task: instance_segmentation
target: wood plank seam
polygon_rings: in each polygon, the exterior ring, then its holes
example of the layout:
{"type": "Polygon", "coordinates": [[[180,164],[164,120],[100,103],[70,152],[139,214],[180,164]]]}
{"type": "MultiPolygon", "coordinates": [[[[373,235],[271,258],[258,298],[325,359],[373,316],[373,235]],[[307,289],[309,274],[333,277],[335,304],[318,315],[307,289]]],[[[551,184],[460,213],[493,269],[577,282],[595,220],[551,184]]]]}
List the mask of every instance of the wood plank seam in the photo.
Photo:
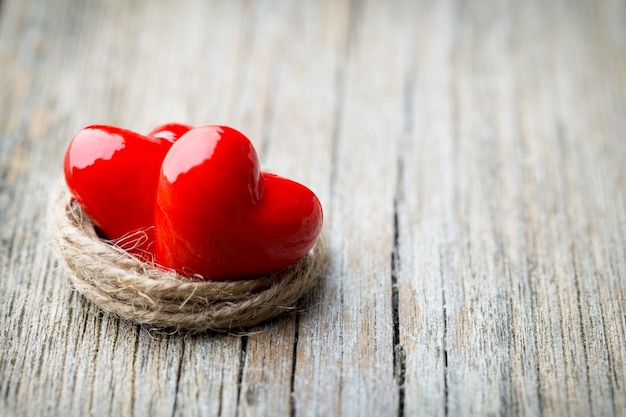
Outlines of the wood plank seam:
{"type": "Polygon", "coordinates": [[[239,408],[241,403],[242,391],[242,384],[247,355],[247,350],[249,335],[242,335],[240,338],[240,349],[239,360],[240,358],[237,380],[237,390],[235,410],[235,415],[239,415],[239,408]]]}

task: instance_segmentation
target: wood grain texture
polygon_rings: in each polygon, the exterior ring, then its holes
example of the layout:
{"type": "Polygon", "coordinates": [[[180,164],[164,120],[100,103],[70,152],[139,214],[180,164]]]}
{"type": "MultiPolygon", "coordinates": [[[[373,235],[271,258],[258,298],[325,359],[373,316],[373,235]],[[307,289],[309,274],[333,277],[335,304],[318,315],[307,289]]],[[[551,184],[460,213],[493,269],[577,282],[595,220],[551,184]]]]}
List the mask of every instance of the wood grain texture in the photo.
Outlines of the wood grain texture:
{"type": "Polygon", "coordinates": [[[474,416],[626,416],[626,3],[620,0],[488,1],[321,0],[311,1],[150,1],[1,0],[0,15],[0,415],[139,416],[474,416]],[[239,334],[166,335],[110,317],[70,290],[50,246],[45,226],[49,195],[60,179],[62,154],[74,133],[86,124],[109,123],[144,132],[166,121],[228,124],[244,132],[255,143],[263,164],[312,188],[323,203],[331,258],[324,278],[300,311],[239,334]]]}

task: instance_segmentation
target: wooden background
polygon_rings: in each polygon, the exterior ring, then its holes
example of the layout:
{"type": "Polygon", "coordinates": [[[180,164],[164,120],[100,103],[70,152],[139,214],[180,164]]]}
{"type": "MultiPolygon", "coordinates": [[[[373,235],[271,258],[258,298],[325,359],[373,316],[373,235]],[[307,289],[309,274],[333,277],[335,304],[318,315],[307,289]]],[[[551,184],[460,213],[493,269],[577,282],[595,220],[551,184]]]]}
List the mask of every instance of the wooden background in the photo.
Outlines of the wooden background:
{"type": "Polygon", "coordinates": [[[62,416],[625,416],[626,409],[626,4],[623,0],[261,1],[158,1],[1,0],[0,21],[0,416],[62,416]],[[243,335],[164,336],[105,315],[70,290],[50,246],[45,224],[50,192],[60,178],[63,152],[72,136],[86,124],[109,123],[144,132],[165,121],[232,125],[253,140],[264,164],[313,188],[324,204],[331,257],[326,276],[301,313],[283,317],[243,335]]]}

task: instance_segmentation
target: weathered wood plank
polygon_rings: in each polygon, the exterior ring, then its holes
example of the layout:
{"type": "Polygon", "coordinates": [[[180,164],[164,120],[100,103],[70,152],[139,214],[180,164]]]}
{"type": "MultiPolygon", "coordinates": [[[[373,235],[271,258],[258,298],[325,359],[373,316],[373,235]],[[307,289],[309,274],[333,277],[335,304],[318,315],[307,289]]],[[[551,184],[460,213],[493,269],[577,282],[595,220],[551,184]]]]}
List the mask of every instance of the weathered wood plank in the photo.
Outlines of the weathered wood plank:
{"type": "Polygon", "coordinates": [[[303,319],[299,337],[295,387],[297,415],[395,415],[398,411],[398,388],[393,367],[394,336],[391,275],[391,255],[393,248],[393,196],[396,179],[396,141],[402,134],[404,73],[409,57],[404,54],[406,46],[411,40],[411,29],[401,3],[384,4],[374,2],[352,3],[345,67],[338,75],[337,142],[335,160],[336,168],[329,212],[329,223],[332,233],[330,246],[333,257],[324,289],[324,296],[303,319]],[[389,41],[382,44],[376,40],[384,33],[389,41]]]}
{"type": "Polygon", "coordinates": [[[449,272],[446,297],[448,411],[453,414],[498,414],[506,411],[530,415],[543,412],[536,388],[535,323],[531,320],[533,288],[528,289],[527,262],[533,262],[533,255],[515,262],[523,241],[520,236],[530,225],[519,222],[525,214],[519,200],[520,156],[520,137],[516,90],[516,68],[512,66],[511,44],[523,50],[524,46],[534,44],[523,42],[525,32],[516,19],[525,12],[510,10],[506,19],[498,19],[506,10],[506,5],[482,3],[459,8],[458,15],[462,20],[456,36],[452,81],[455,98],[455,143],[451,163],[460,168],[455,173],[451,220],[456,234],[453,238],[456,259],[450,258],[455,264],[443,268],[449,272]],[[527,352],[520,361],[519,353],[523,348],[527,352]],[[497,25],[486,25],[487,21],[497,21],[497,25]],[[492,37],[494,31],[501,35],[492,37]]]}
{"type": "Polygon", "coordinates": [[[413,16],[417,30],[415,43],[409,53],[415,57],[407,69],[404,102],[404,134],[399,143],[399,178],[396,193],[396,252],[399,335],[397,351],[399,374],[403,380],[402,395],[405,415],[447,416],[448,377],[447,356],[447,324],[446,309],[450,308],[450,292],[453,287],[449,282],[454,276],[459,257],[458,236],[458,225],[454,219],[453,207],[457,191],[455,180],[458,174],[453,158],[457,132],[454,103],[449,97],[452,91],[452,70],[454,27],[457,23],[455,7],[451,2],[425,3],[420,4],[413,16]]]}
{"type": "MultiPolygon", "coordinates": [[[[608,379],[612,368],[602,326],[604,314],[597,303],[618,304],[609,297],[602,300],[596,292],[607,287],[594,284],[589,249],[600,242],[581,236],[571,228],[587,229],[586,219],[603,219],[595,225],[602,230],[607,222],[586,199],[584,184],[596,180],[592,190],[612,189],[615,200],[603,194],[592,200],[608,203],[619,214],[623,188],[595,171],[608,155],[593,148],[614,149],[612,158],[624,161],[623,143],[610,143],[620,137],[619,130],[599,136],[592,120],[573,104],[589,101],[581,96],[560,101],[559,83],[572,83],[563,90],[568,94],[580,91],[576,84],[594,85],[602,78],[587,61],[606,67],[584,42],[594,35],[580,28],[588,28],[593,12],[580,5],[570,10],[564,5],[547,10],[536,5],[517,4],[507,21],[496,19],[505,12],[492,4],[479,3],[457,11],[457,42],[451,50],[452,73],[429,71],[427,64],[421,64],[415,84],[416,110],[413,120],[423,120],[428,125],[417,129],[412,145],[427,156],[407,152],[404,176],[405,191],[400,202],[400,314],[407,357],[406,398],[407,410],[443,411],[456,415],[497,413],[563,415],[610,415],[620,410],[608,379]],[[428,371],[439,375],[440,347],[444,349],[446,405],[439,409],[441,385],[420,387],[419,380],[433,381],[418,371],[426,362],[428,371]],[[439,140],[428,126],[430,108],[457,126],[447,130],[439,140]],[[457,103],[452,111],[443,104],[436,108],[437,97],[428,92],[450,89],[457,103]],[[432,277],[438,265],[443,271],[443,294],[432,277]],[[558,65],[554,60],[574,50],[583,55],[568,57],[558,65]],[[444,296],[444,323],[437,307],[444,296]],[[569,115],[559,114],[569,103],[574,109],[569,115]],[[433,186],[427,177],[433,175],[440,180],[433,186]],[[562,120],[577,121],[564,129],[562,120]],[[500,25],[484,26],[485,19],[500,25]],[[572,67],[585,69],[577,76],[572,67]],[[574,127],[581,121],[591,125],[574,127]]],[[[611,320],[611,334],[621,332],[623,320],[611,320]]],[[[434,39],[433,51],[447,50],[447,44],[434,39]]],[[[433,53],[424,60],[433,65],[440,56],[433,53]]],[[[614,85],[623,91],[623,84],[614,79],[614,85]]],[[[617,222],[610,230],[619,230],[617,222]]]]}
{"type": "MultiPolygon", "coordinates": [[[[626,165],[625,132],[624,117],[614,118],[609,115],[617,108],[624,109],[626,84],[621,72],[615,71],[607,73],[606,69],[624,65],[624,53],[623,40],[616,41],[610,38],[612,17],[603,16],[591,5],[580,2],[568,20],[562,24],[569,43],[567,48],[560,48],[555,55],[555,73],[559,81],[555,94],[558,101],[559,139],[562,144],[561,165],[566,167],[563,177],[563,189],[567,201],[563,208],[568,231],[568,260],[572,263],[575,280],[582,345],[585,360],[590,412],[595,415],[619,415],[624,413],[624,364],[625,352],[623,343],[625,333],[624,318],[613,315],[615,305],[623,305],[626,268],[624,264],[623,227],[625,215],[623,169],[626,165]],[[621,335],[622,343],[615,343],[617,335],[621,335]],[[616,56],[622,58],[619,65],[616,56]]],[[[622,26],[625,18],[622,4],[622,26]]]]}

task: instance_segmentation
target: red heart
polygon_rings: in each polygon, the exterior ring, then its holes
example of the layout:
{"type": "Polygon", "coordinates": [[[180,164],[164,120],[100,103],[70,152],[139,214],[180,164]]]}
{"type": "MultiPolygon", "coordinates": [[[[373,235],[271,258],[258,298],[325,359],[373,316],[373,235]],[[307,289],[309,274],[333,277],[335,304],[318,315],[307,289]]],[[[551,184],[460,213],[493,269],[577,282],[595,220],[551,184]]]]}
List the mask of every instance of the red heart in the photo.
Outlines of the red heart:
{"type": "Polygon", "coordinates": [[[189,131],[192,127],[174,123],[158,127],[145,136],[113,126],[95,125],[81,130],[73,139],[67,149],[64,164],[66,181],[74,197],[104,235],[143,260],[150,260],[156,238],[158,263],[186,275],[200,275],[208,279],[228,279],[248,277],[278,270],[297,261],[313,246],[322,227],[322,209],[315,195],[304,186],[272,174],[260,172],[257,155],[251,143],[240,133],[227,127],[207,126],[189,131]],[[143,239],[128,238],[138,231],[143,239]]]}
{"type": "Polygon", "coordinates": [[[64,169],[66,182],[73,196],[94,223],[107,238],[117,240],[119,245],[142,259],[148,258],[154,242],[153,219],[154,202],[158,178],[162,160],[174,141],[192,127],[180,124],[168,124],[156,128],[147,136],[113,126],[94,125],[84,128],[72,139],[65,154],[64,169]],[[127,236],[137,231],[143,231],[146,235],[127,236]]]}
{"type": "Polygon", "coordinates": [[[153,138],[158,139],[162,139],[173,143],[179,138],[193,127],[189,125],[178,123],[166,123],[168,124],[161,125],[153,129],[147,136],[153,138]]]}
{"type": "Polygon", "coordinates": [[[294,263],[308,252],[314,244],[322,228],[322,209],[319,201],[312,191],[300,184],[272,174],[261,172],[256,152],[248,139],[236,130],[221,126],[205,126],[190,130],[173,145],[163,160],[157,191],[155,210],[156,260],[159,264],[175,269],[183,275],[199,275],[206,279],[222,280],[248,277],[276,271],[294,263]]]}

